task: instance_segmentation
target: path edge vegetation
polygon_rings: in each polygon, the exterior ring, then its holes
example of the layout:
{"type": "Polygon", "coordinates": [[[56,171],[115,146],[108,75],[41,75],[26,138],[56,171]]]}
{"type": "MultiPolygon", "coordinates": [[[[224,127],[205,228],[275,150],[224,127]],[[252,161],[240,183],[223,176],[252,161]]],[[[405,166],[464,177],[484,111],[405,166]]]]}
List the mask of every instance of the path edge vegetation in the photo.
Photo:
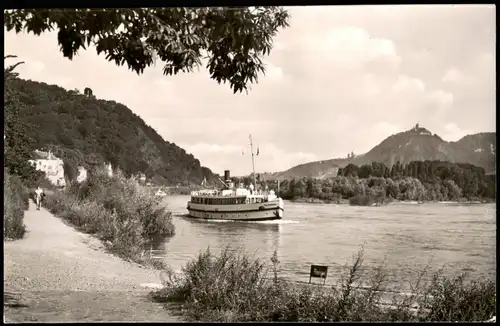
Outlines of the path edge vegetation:
{"type": "Polygon", "coordinates": [[[154,259],[147,252],[148,245],[157,238],[173,237],[175,233],[175,227],[172,221],[172,214],[162,200],[154,195],[151,190],[141,185],[133,178],[128,178],[119,170],[114,172],[112,176],[108,176],[104,168],[96,168],[83,183],[73,183],[69,185],[62,191],[57,191],[47,197],[43,204],[51,213],[60,218],[79,231],[93,236],[102,241],[107,251],[125,260],[156,269],[162,269],[167,266],[162,260],[154,259]]]}
{"type": "Polygon", "coordinates": [[[365,273],[363,264],[364,250],[362,249],[354,256],[351,266],[346,265],[345,272],[335,286],[313,286],[286,281],[279,276],[279,262],[276,251],[271,258],[271,266],[243,251],[235,251],[228,248],[217,254],[208,248],[183,266],[179,274],[167,269],[163,276],[163,289],[153,291],[150,295],[153,300],[163,303],[168,307],[178,303],[185,318],[190,321],[229,322],[309,322],[404,321],[408,322],[437,321],[486,321],[496,315],[496,282],[485,278],[469,279],[466,273],[453,277],[445,276],[443,269],[432,275],[428,275],[425,270],[417,276],[411,287],[412,295],[402,296],[394,295],[388,305],[381,305],[383,291],[387,288],[387,273],[381,265],[370,275],[365,273]],[[423,282],[424,276],[430,276],[428,282],[423,282]],[[364,286],[364,291],[356,290],[360,285],[364,286]]]}

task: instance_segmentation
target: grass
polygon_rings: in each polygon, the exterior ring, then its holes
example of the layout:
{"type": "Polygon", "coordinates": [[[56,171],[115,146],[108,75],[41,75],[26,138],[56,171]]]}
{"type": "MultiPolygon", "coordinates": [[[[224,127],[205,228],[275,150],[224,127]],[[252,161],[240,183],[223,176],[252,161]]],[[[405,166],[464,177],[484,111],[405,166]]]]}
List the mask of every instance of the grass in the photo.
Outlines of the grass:
{"type": "Polygon", "coordinates": [[[27,231],[23,221],[24,219],[24,211],[29,208],[29,196],[27,188],[22,183],[18,177],[9,174],[4,171],[4,240],[10,239],[11,240],[21,239],[27,231]]]}
{"type": "Polygon", "coordinates": [[[125,178],[119,171],[112,177],[107,177],[102,171],[92,175],[83,183],[70,185],[63,191],[57,191],[47,197],[43,204],[55,215],[61,217],[82,232],[94,235],[105,243],[109,250],[120,257],[153,267],[164,268],[163,262],[154,261],[144,254],[145,244],[153,237],[164,237],[173,236],[175,232],[171,214],[163,204],[146,189],[138,184],[135,180],[125,178]]]}
{"type": "Polygon", "coordinates": [[[225,250],[217,256],[208,249],[199,254],[197,258],[187,263],[179,275],[166,270],[163,282],[164,288],[152,293],[152,297],[159,302],[180,304],[184,315],[188,320],[218,322],[328,322],[351,321],[485,321],[495,315],[496,303],[496,283],[486,280],[475,280],[467,282],[464,274],[451,279],[443,276],[442,271],[434,275],[431,282],[425,285],[419,278],[412,290],[413,294],[408,296],[394,295],[390,306],[381,305],[383,292],[387,285],[387,275],[382,268],[378,268],[374,274],[366,279],[363,272],[363,250],[359,252],[348,271],[340,280],[336,286],[330,287],[314,286],[283,281],[279,277],[279,263],[276,253],[272,257],[272,268],[268,269],[263,262],[244,253],[225,250]],[[361,284],[365,285],[362,291],[358,288],[361,284]]]}

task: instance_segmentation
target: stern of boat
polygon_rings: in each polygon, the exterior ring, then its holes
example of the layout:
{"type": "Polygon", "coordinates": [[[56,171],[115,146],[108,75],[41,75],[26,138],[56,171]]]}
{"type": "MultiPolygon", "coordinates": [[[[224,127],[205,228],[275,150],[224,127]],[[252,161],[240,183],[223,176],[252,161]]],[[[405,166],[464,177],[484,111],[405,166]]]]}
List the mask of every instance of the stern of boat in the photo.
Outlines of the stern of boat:
{"type": "Polygon", "coordinates": [[[284,214],[284,202],[282,198],[278,198],[278,216],[281,220],[283,218],[284,214]]]}

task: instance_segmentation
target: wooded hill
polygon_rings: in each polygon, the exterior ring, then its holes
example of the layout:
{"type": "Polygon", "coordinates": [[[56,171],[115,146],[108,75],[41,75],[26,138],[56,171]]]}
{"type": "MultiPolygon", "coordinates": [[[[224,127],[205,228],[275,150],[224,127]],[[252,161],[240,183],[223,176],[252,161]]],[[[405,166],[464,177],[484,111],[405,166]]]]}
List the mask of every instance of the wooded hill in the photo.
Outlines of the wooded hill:
{"type": "Polygon", "coordinates": [[[84,165],[99,162],[110,162],[114,168],[118,168],[131,176],[141,172],[149,179],[160,184],[175,185],[200,184],[205,176],[209,183],[214,182],[216,177],[209,168],[201,166],[200,161],[175,144],[165,140],[151,127],[124,105],[116,102],[97,99],[87,90],[85,95],[73,90],[67,90],[61,87],[40,82],[16,78],[9,81],[13,90],[19,92],[19,101],[23,104],[20,111],[20,118],[32,127],[27,130],[28,136],[36,141],[36,148],[41,149],[51,148],[64,159],[75,165],[84,165]]]}
{"type": "Polygon", "coordinates": [[[495,133],[491,132],[468,135],[455,142],[449,142],[444,140],[436,134],[433,134],[428,130],[417,125],[412,129],[390,136],[365,154],[357,155],[350,157],[319,161],[302,164],[285,171],[263,175],[267,180],[278,179],[285,179],[306,177],[323,179],[336,176],[339,168],[352,164],[359,166],[375,162],[384,164],[389,168],[398,162],[402,165],[406,165],[413,161],[445,161],[453,163],[466,163],[481,167],[489,174],[495,170],[496,137],[495,133]]]}

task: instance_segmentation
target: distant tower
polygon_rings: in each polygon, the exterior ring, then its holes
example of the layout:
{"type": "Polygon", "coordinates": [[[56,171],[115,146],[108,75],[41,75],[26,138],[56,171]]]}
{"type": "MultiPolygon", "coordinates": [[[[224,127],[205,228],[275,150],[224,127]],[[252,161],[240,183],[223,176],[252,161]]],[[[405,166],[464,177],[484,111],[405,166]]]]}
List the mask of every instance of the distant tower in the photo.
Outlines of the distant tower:
{"type": "Polygon", "coordinates": [[[418,131],[419,129],[419,123],[417,123],[415,127],[415,131],[418,131]]]}
{"type": "Polygon", "coordinates": [[[87,86],[84,90],[84,95],[90,98],[94,97],[93,96],[93,92],[92,89],[91,89],[88,87],[87,86]]]}

